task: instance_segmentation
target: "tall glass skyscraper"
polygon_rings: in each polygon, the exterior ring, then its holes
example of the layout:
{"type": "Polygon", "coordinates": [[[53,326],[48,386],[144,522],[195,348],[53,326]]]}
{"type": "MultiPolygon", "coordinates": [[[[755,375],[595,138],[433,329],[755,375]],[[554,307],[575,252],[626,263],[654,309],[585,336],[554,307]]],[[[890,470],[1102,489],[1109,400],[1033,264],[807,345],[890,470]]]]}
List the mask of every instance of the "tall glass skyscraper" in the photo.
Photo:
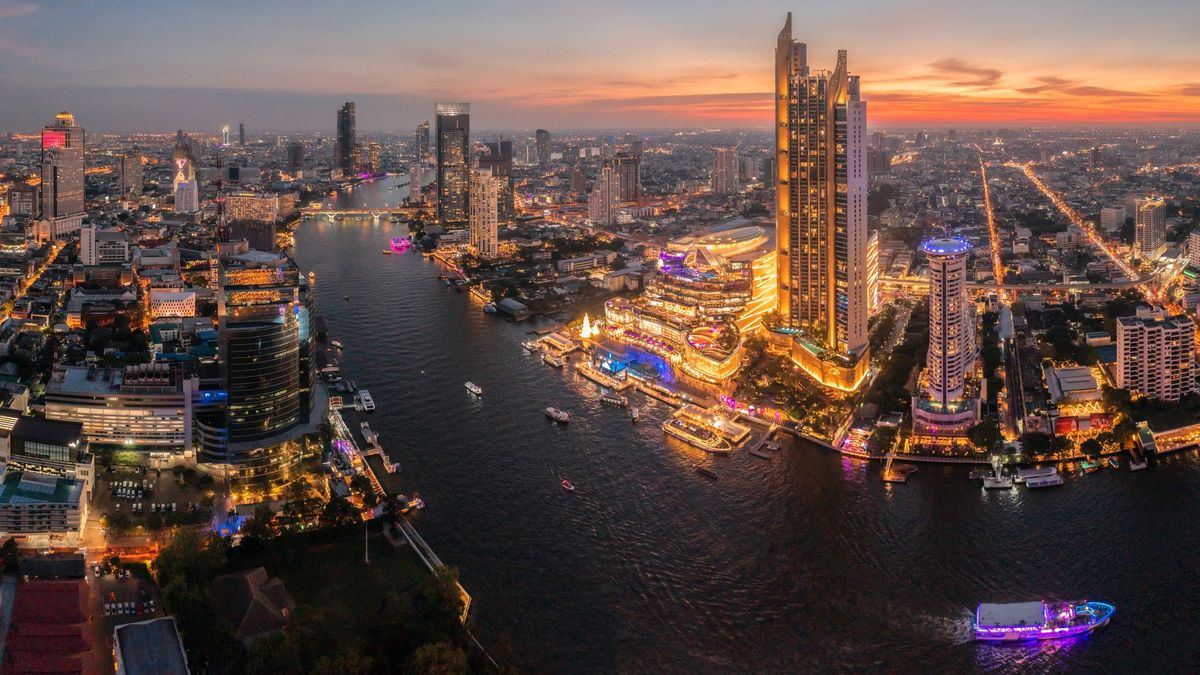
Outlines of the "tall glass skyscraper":
{"type": "Polygon", "coordinates": [[[353,174],[356,170],[356,107],[354,102],[347,102],[337,111],[337,120],[335,154],[335,165],[343,170],[344,175],[353,174]]]}
{"type": "Polygon", "coordinates": [[[436,107],[437,163],[437,181],[438,191],[437,214],[438,220],[444,227],[459,228],[467,226],[469,219],[469,193],[471,152],[469,124],[469,103],[438,103],[436,107]]]}
{"type": "Polygon", "coordinates": [[[418,163],[427,161],[430,154],[430,125],[428,121],[424,121],[416,128],[415,138],[417,161],[418,163]]]}
{"type": "Polygon", "coordinates": [[[56,116],[55,121],[42,129],[42,185],[42,217],[50,220],[83,213],[85,209],[85,133],[83,128],[76,125],[74,116],[64,110],[56,116]]]}
{"type": "Polygon", "coordinates": [[[792,359],[819,382],[844,390],[855,390],[866,378],[868,357],[866,248],[867,236],[866,103],[859,98],[859,78],[848,73],[846,51],[839,51],[834,72],[811,70],[807,64],[806,45],[791,39],[791,13],[778,37],[776,56],[776,215],[779,299],[778,307],[785,327],[797,332],[792,359]]]}
{"type": "Polygon", "coordinates": [[[543,167],[549,164],[550,158],[550,142],[551,136],[550,132],[544,129],[537,129],[535,133],[536,153],[538,165],[543,167]]]}

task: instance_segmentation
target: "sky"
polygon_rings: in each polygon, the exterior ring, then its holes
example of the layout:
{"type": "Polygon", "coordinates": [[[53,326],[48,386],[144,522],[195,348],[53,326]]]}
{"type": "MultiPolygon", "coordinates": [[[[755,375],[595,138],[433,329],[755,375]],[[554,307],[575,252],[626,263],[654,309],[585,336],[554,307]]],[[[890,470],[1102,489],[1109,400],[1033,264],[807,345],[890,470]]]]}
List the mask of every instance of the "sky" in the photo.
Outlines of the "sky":
{"type": "Polygon", "coordinates": [[[331,130],[341,101],[356,101],[359,130],[406,130],[431,117],[434,102],[470,102],[475,129],[697,128],[770,127],[774,46],[788,10],[793,12],[793,36],[808,45],[810,66],[832,69],[838,49],[848,49],[851,72],[860,75],[871,127],[1124,126],[1200,127],[1200,1],[1184,0],[850,0],[815,2],[763,0],[569,0],[291,1],[0,0],[0,130],[34,131],[65,108],[86,128],[104,131],[212,130],[243,121],[249,130],[331,130]]]}

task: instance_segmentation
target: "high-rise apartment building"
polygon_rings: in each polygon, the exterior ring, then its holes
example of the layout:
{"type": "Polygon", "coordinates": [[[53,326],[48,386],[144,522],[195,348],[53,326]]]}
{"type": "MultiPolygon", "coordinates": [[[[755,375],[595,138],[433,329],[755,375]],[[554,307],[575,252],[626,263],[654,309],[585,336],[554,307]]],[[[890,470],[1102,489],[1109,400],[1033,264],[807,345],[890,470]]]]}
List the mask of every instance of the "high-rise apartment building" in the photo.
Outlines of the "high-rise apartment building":
{"type": "Polygon", "coordinates": [[[1191,266],[1200,269],[1200,228],[1189,233],[1186,252],[1191,266]]]}
{"type": "Polygon", "coordinates": [[[223,125],[221,132],[222,138],[222,146],[227,147],[230,145],[230,128],[228,124],[223,125]]]}
{"type": "Polygon", "coordinates": [[[621,182],[619,174],[610,166],[605,165],[601,168],[596,177],[588,201],[588,217],[595,225],[604,226],[611,226],[615,224],[620,205],[621,182]]]}
{"type": "Polygon", "coordinates": [[[711,189],[714,194],[721,195],[729,195],[738,193],[738,176],[739,164],[737,147],[719,147],[714,149],[714,160],[711,178],[711,189]]]}
{"type": "Polygon", "coordinates": [[[334,166],[342,169],[344,175],[350,175],[356,172],[356,150],[357,146],[356,133],[356,107],[354,102],[345,102],[343,106],[337,110],[337,116],[334,166]]]}
{"type": "Polygon", "coordinates": [[[123,198],[135,198],[141,195],[143,189],[142,158],[139,153],[121,155],[121,193],[123,198]]]}
{"type": "Polygon", "coordinates": [[[1144,257],[1148,257],[1156,253],[1165,242],[1166,232],[1166,211],[1165,200],[1160,197],[1141,199],[1137,200],[1136,205],[1135,225],[1136,247],[1139,253],[1144,257]]]}
{"type": "Polygon", "coordinates": [[[1140,308],[1135,316],[1118,318],[1116,323],[1117,343],[1116,378],[1118,387],[1150,397],[1166,401],[1175,401],[1197,390],[1195,358],[1195,326],[1186,315],[1168,315],[1161,309],[1140,308]]]}
{"type": "Polygon", "coordinates": [[[501,179],[486,169],[481,169],[472,176],[470,187],[470,206],[469,225],[470,243],[479,257],[485,259],[494,259],[498,254],[498,204],[501,188],[501,179]]]}
{"type": "Polygon", "coordinates": [[[289,171],[294,174],[303,170],[305,158],[305,148],[303,143],[299,142],[290,142],[287,147],[287,159],[289,171]]]}
{"type": "Polygon", "coordinates": [[[437,205],[437,216],[439,223],[448,228],[460,228],[468,225],[471,150],[469,125],[470,109],[468,103],[441,103],[436,105],[437,177],[438,200],[437,205]]]}
{"type": "Polygon", "coordinates": [[[511,141],[501,140],[500,141],[485,143],[488,153],[478,158],[478,168],[482,171],[487,171],[499,181],[499,199],[498,214],[501,222],[512,222],[515,218],[515,200],[513,176],[513,147],[511,141]]]}
{"type": "Polygon", "coordinates": [[[379,175],[382,171],[382,147],[380,143],[376,142],[371,142],[368,146],[368,172],[372,175],[379,175]]]}
{"type": "Polygon", "coordinates": [[[776,54],[776,165],[775,169],[779,299],[778,308],[784,328],[795,331],[791,358],[819,382],[843,390],[855,390],[866,378],[868,367],[866,247],[867,231],[866,103],[859,98],[859,78],[848,73],[846,51],[840,51],[833,72],[815,71],[808,67],[805,44],[792,40],[790,12],[778,39],[776,54]]]}
{"type": "Polygon", "coordinates": [[[536,154],[538,166],[544,167],[550,163],[550,142],[551,136],[550,132],[544,129],[537,129],[535,133],[536,154]]]}
{"type": "Polygon", "coordinates": [[[81,217],[85,210],[85,130],[77,125],[74,117],[71,113],[64,111],[58,114],[53,123],[44,127],[42,131],[41,175],[42,183],[41,217],[50,220],[72,217],[81,217]]]}
{"type": "Polygon", "coordinates": [[[428,161],[430,156],[430,126],[428,121],[423,121],[417,128],[415,134],[416,156],[418,163],[428,161]]]}
{"type": "Polygon", "coordinates": [[[173,172],[174,212],[191,214],[200,211],[199,196],[199,187],[196,175],[195,162],[191,142],[182,132],[178,130],[176,144],[173,154],[173,172]]]}
{"type": "Polygon", "coordinates": [[[1100,224],[1101,230],[1109,234],[1118,232],[1124,227],[1127,216],[1125,208],[1123,207],[1106,207],[1101,209],[1100,214],[1100,224]]]}
{"type": "Polygon", "coordinates": [[[975,422],[975,397],[967,397],[966,382],[975,361],[975,332],[973,306],[967,295],[967,262],[970,250],[970,244],[962,239],[946,238],[928,241],[920,248],[927,258],[929,273],[929,338],[923,396],[913,398],[914,421],[923,426],[952,427],[963,430],[975,422]]]}
{"type": "Polygon", "coordinates": [[[624,203],[637,203],[641,196],[641,154],[630,151],[621,151],[609,158],[604,163],[611,165],[618,178],[620,186],[618,200],[624,203]]]}

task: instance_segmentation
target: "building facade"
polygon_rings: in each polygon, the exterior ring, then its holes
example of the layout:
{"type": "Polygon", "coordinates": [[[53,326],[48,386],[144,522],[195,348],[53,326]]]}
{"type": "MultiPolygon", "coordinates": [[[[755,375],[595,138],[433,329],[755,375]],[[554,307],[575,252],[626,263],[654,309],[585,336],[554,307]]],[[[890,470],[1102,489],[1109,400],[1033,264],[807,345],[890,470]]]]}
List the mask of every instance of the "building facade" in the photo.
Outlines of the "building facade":
{"type": "Polygon", "coordinates": [[[90,223],[80,227],[80,260],[85,266],[106,265],[120,265],[130,262],[130,246],[125,232],[114,230],[101,230],[95,225],[90,223]]]}
{"type": "Polygon", "coordinates": [[[481,169],[472,176],[470,188],[470,204],[469,225],[471,246],[479,257],[488,260],[496,258],[498,254],[498,202],[501,191],[501,178],[493,175],[487,169],[481,169]]]}
{"type": "Polygon", "coordinates": [[[550,144],[551,136],[550,132],[544,129],[537,129],[535,132],[535,140],[536,154],[538,166],[543,167],[547,166],[550,162],[550,144]]]}
{"type": "Polygon", "coordinates": [[[834,72],[813,71],[808,65],[805,44],[792,40],[790,12],[778,39],[776,54],[776,220],[778,256],[779,309],[784,327],[798,336],[792,358],[818,382],[840,389],[855,389],[866,379],[868,358],[866,249],[867,237],[866,103],[859,98],[859,78],[848,73],[846,51],[839,51],[834,72]]]}
{"type": "Polygon", "coordinates": [[[439,223],[448,228],[460,228],[469,224],[469,209],[471,148],[470,142],[469,103],[445,103],[436,105],[437,161],[437,187],[438,191],[437,216],[439,223]]]}
{"type": "Polygon", "coordinates": [[[1116,379],[1118,387],[1152,398],[1168,401],[1176,401],[1189,394],[1197,391],[1195,357],[1195,329],[1191,320],[1185,315],[1167,315],[1165,311],[1140,308],[1135,316],[1118,318],[1116,323],[1117,343],[1116,379]]]}
{"type": "Polygon", "coordinates": [[[122,196],[127,199],[135,199],[140,196],[143,190],[142,159],[141,154],[126,154],[121,157],[121,188],[122,196]]]}
{"type": "Polygon", "coordinates": [[[975,364],[975,326],[973,306],[967,295],[967,266],[970,244],[962,239],[946,238],[927,241],[921,248],[928,261],[929,277],[929,339],[922,395],[913,397],[914,422],[919,426],[963,431],[976,421],[976,397],[968,396],[967,379],[975,364]]]}
{"type": "Polygon", "coordinates": [[[729,195],[738,193],[738,151],[736,147],[719,147],[714,150],[714,160],[711,178],[711,189],[714,195],[729,195]]]}
{"type": "Polygon", "coordinates": [[[588,199],[588,216],[593,223],[600,226],[611,226],[615,224],[620,208],[621,183],[619,174],[610,166],[603,166],[598,172],[588,199]]]}
{"type": "Polygon", "coordinates": [[[1148,257],[1156,253],[1165,244],[1166,232],[1166,211],[1165,200],[1160,197],[1156,198],[1139,199],[1136,203],[1135,226],[1136,247],[1138,252],[1144,257],[1148,257]]]}
{"type": "Polygon", "coordinates": [[[345,178],[353,175],[357,170],[356,109],[355,102],[346,102],[337,110],[334,165],[341,169],[345,178]]]}
{"type": "Polygon", "coordinates": [[[53,123],[43,128],[41,139],[41,214],[42,218],[52,220],[75,216],[85,211],[85,133],[83,128],[77,125],[74,117],[71,113],[64,111],[58,114],[53,123]]]}
{"type": "Polygon", "coordinates": [[[194,154],[190,140],[178,131],[176,145],[173,152],[173,174],[174,212],[179,213],[191,214],[200,211],[199,192],[199,186],[197,180],[194,154]]]}
{"type": "Polygon", "coordinates": [[[485,143],[488,153],[478,158],[478,167],[480,171],[488,171],[492,177],[499,181],[498,209],[498,216],[501,222],[512,222],[516,217],[514,184],[513,175],[513,147],[511,141],[500,140],[500,141],[485,143]]]}
{"type": "Polygon", "coordinates": [[[423,121],[417,128],[415,134],[415,149],[417,162],[422,163],[428,161],[430,157],[430,126],[428,121],[423,121]]]}
{"type": "Polygon", "coordinates": [[[150,452],[170,450],[186,451],[192,448],[192,399],[199,380],[186,374],[183,367],[166,363],[150,363],[131,366],[118,370],[91,367],[59,366],[54,369],[45,391],[46,419],[79,423],[92,444],[104,444],[150,452]]]}

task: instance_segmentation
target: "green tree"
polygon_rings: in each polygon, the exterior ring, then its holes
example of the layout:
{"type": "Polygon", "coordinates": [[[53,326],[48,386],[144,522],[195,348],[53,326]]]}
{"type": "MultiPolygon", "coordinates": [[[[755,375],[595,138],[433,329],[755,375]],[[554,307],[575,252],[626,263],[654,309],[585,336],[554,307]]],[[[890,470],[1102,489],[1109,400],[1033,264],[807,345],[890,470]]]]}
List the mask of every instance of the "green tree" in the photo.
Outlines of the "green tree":
{"type": "Polygon", "coordinates": [[[8,538],[0,548],[0,558],[3,564],[3,571],[10,574],[16,572],[18,568],[20,560],[20,553],[15,538],[8,538]]]}
{"type": "Polygon", "coordinates": [[[226,552],[220,541],[212,536],[204,536],[191,529],[181,529],[174,536],[170,544],[163,548],[155,562],[155,569],[160,585],[164,585],[176,579],[180,579],[189,584],[196,584],[206,587],[225,565],[226,559],[226,552]]]}
{"type": "Polygon", "coordinates": [[[967,430],[967,437],[976,448],[981,452],[991,452],[998,448],[1001,441],[1001,436],[997,422],[994,417],[989,416],[967,430]]]}
{"type": "Polygon", "coordinates": [[[449,642],[438,642],[424,644],[417,648],[408,662],[407,672],[413,675],[460,675],[468,672],[468,659],[462,649],[449,642]]]}
{"type": "Polygon", "coordinates": [[[305,671],[298,648],[292,639],[284,633],[276,633],[260,637],[252,644],[247,657],[245,671],[247,675],[278,675],[282,673],[300,673],[305,671]]]}
{"type": "Polygon", "coordinates": [[[352,526],[363,521],[358,510],[345,499],[341,497],[333,497],[325,506],[320,517],[320,526],[328,528],[342,528],[352,526]]]}
{"type": "Polygon", "coordinates": [[[1098,440],[1094,439],[1088,439],[1081,444],[1080,449],[1085,455],[1092,458],[1096,458],[1101,454],[1102,446],[1098,440]]]}
{"type": "Polygon", "coordinates": [[[378,496],[374,491],[373,485],[368,477],[362,474],[355,474],[350,481],[349,486],[352,491],[362,499],[364,505],[370,508],[374,507],[378,502],[378,496]]]}
{"type": "Polygon", "coordinates": [[[106,515],[106,521],[108,530],[116,536],[123,536],[127,534],[132,527],[132,520],[128,513],[119,511],[106,515]]]}

